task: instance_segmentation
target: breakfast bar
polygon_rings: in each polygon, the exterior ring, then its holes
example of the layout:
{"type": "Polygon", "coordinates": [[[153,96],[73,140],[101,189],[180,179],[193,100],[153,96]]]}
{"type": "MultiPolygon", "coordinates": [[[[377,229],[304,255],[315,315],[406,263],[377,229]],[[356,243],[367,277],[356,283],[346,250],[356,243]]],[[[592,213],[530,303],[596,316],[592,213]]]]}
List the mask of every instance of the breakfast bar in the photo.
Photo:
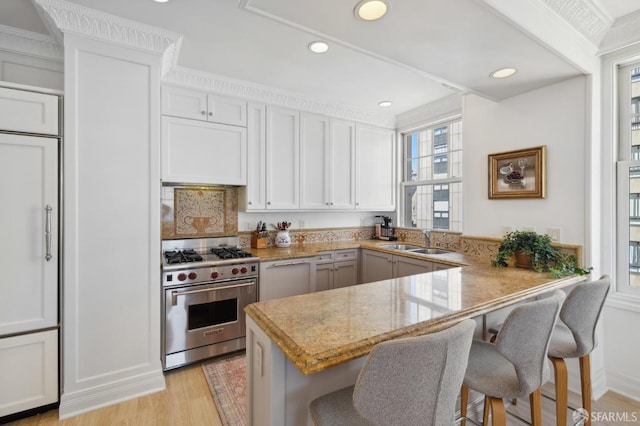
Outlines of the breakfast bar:
{"type": "Polygon", "coordinates": [[[354,384],[365,357],[376,344],[390,339],[420,335],[444,329],[465,318],[480,318],[485,314],[526,300],[539,295],[583,281],[586,277],[574,276],[555,279],[546,274],[518,268],[495,268],[483,257],[452,253],[450,261],[464,266],[315,293],[259,302],[245,308],[247,315],[247,373],[248,425],[309,425],[308,405],[311,400],[325,393],[354,384]]]}

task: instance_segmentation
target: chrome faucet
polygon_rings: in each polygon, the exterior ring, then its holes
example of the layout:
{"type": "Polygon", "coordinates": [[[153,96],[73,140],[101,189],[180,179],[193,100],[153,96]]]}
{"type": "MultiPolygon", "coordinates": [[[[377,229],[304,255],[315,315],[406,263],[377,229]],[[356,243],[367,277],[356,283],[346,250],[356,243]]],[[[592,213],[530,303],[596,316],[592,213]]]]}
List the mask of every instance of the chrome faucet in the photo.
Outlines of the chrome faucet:
{"type": "Polygon", "coordinates": [[[430,248],[431,246],[430,235],[431,237],[431,231],[429,230],[424,230],[423,233],[425,236],[425,246],[426,248],[430,248]]]}

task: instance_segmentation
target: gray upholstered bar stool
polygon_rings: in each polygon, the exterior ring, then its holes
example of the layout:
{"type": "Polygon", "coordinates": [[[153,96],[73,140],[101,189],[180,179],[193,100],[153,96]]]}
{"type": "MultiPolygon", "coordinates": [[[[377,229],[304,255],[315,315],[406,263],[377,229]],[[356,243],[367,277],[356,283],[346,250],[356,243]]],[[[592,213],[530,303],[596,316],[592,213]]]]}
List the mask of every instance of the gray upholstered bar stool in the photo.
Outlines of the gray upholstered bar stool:
{"type": "Polygon", "coordinates": [[[493,425],[506,425],[506,412],[503,399],[517,398],[529,395],[531,403],[531,425],[541,425],[541,414],[540,388],[548,379],[550,373],[547,358],[547,351],[551,335],[565,294],[561,290],[557,290],[549,297],[520,305],[512,310],[505,320],[494,344],[478,340],[473,340],[461,393],[461,406],[462,426],[466,423],[464,419],[467,413],[468,393],[470,388],[485,395],[484,414],[484,425],[488,423],[489,411],[491,411],[493,425]]]}
{"type": "MultiPolygon", "coordinates": [[[[567,417],[567,401],[568,387],[567,370],[564,358],[578,358],[580,366],[581,388],[583,408],[589,413],[591,412],[590,354],[595,346],[595,336],[596,326],[610,287],[610,278],[604,274],[599,280],[577,284],[568,295],[560,312],[560,319],[554,329],[549,346],[548,355],[554,367],[554,374],[556,393],[556,413],[557,425],[565,426],[567,417]]],[[[588,426],[592,423],[588,415],[585,424],[588,426]]]]}
{"type": "Polygon", "coordinates": [[[451,425],[454,420],[455,406],[465,370],[475,325],[474,320],[465,320],[452,327],[438,332],[416,337],[392,340],[378,344],[371,352],[361,370],[355,385],[321,396],[310,403],[311,418],[316,426],[327,426],[392,425],[396,426],[435,425],[451,425]]]}

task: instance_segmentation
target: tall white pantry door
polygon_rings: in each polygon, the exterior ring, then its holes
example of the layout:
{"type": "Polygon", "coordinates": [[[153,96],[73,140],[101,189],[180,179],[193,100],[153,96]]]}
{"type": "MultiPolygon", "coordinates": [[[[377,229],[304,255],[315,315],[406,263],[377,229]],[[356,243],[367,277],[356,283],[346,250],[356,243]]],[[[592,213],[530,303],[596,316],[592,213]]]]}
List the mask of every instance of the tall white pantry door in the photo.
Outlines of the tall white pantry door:
{"type": "Polygon", "coordinates": [[[58,167],[58,139],[52,138],[0,133],[0,262],[2,269],[0,280],[0,337],[54,327],[58,325],[58,167]]]}

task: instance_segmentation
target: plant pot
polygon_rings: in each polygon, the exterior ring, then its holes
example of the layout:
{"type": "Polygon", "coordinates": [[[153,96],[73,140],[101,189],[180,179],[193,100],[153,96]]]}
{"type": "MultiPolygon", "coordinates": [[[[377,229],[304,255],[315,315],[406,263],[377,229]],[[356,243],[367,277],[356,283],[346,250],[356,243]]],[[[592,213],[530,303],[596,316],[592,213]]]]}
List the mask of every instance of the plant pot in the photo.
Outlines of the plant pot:
{"type": "Polygon", "coordinates": [[[533,269],[533,261],[534,255],[532,254],[527,254],[523,252],[519,250],[515,252],[515,266],[518,267],[528,269],[533,269]]]}

